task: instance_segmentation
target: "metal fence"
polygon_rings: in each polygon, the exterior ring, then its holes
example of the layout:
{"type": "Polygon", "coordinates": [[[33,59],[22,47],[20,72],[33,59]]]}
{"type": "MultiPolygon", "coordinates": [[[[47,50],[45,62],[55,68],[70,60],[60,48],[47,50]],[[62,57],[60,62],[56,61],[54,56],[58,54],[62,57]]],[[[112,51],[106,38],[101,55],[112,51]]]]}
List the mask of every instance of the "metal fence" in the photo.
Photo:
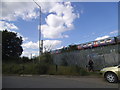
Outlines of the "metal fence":
{"type": "Polygon", "coordinates": [[[119,52],[118,45],[108,45],[110,46],[105,46],[93,48],[84,50],[79,50],[68,52],[61,53],[59,54],[54,54],[53,56],[53,60],[55,64],[60,65],[61,65],[63,61],[65,61],[69,64],[67,65],[76,65],[80,67],[86,68],[86,66],[88,63],[89,58],[91,58],[94,62],[94,68],[95,70],[99,70],[103,68],[104,67],[112,66],[117,65],[118,65],[119,62],[118,59],[119,52]]]}

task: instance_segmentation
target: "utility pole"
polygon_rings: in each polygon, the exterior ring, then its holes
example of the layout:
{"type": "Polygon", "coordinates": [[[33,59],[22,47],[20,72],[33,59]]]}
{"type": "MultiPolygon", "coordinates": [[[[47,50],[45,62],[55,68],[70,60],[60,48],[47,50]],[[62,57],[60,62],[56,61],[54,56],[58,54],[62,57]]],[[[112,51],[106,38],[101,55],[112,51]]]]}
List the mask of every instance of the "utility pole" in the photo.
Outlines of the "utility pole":
{"type": "Polygon", "coordinates": [[[32,59],[32,52],[31,54],[31,61],[32,59]]]}
{"type": "Polygon", "coordinates": [[[33,0],[35,4],[39,7],[40,11],[39,9],[39,21],[40,19],[39,24],[39,30],[38,28],[39,32],[39,63],[40,61],[40,56],[43,52],[43,40],[41,38],[41,6],[33,0]]]}
{"type": "Polygon", "coordinates": [[[41,40],[40,45],[40,52],[42,56],[43,53],[43,40],[41,40]]]}

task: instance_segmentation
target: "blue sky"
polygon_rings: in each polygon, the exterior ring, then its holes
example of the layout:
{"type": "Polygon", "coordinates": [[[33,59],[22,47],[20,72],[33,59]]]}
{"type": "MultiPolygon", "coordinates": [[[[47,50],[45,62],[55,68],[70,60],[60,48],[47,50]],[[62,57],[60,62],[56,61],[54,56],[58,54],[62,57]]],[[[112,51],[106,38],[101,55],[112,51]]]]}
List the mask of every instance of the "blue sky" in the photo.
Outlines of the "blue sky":
{"type": "Polygon", "coordinates": [[[116,35],[116,33],[111,35],[110,34],[110,32],[112,32],[118,29],[118,24],[117,26],[118,20],[117,22],[118,18],[118,14],[117,3],[109,3],[111,2],[103,3],[101,2],[97,3],[78,3],[76,4],[75,2],[76,8],[74,9],[79,10],[79,8],[82,8],[83,12],[83,14],[81,14],[79,19],[78,19],[74,22],[75,27],[74,31],[70,32],[72,33],[71,38],[73,35],[73,33],[75,37],[73,37],[74,42],[85,42],[94,40],[98,37],[101,37],[106,35],[112,36],[116,35]]]}
{"type": "MultiPolygon", "coordinates": [[[[98,39],[115,36],[117,35],[118,27],[118,3],[116,2],[68,2],[66,3],[42,3],[44,4],[39,3],[42,7],[42,26],[41,24],[42,30],[42,39],[45,40],[44,43],[45,47],[52,49],[60,48],[64,46],[67,46],[71,44],[76,44],[83,43],[91,41],[95,41],[93,40],[98,39]]],[[[35,3],[24,4],[27,6],[23,8],[23,3],[16,3],[22,7],[19,9],[12,7],[17,4],[13,3],[11,4],[9,3],[5,4],[4,2],[2,8],[5,8],[5,10],[9,10],[7,9],[10,8],[15,9],[11,12],[7,12],[3,11],[3,16],[4,16],[1,20],[2,25],[1,29],[7,28],[8,30],[16,32],[24,38],[23,45],[24,51],[23,56],[29,56],[32,52],[34,56],[38,54],[38,31],[39,15],[38,10],[39,10],[35,4],[35,3]]]]}

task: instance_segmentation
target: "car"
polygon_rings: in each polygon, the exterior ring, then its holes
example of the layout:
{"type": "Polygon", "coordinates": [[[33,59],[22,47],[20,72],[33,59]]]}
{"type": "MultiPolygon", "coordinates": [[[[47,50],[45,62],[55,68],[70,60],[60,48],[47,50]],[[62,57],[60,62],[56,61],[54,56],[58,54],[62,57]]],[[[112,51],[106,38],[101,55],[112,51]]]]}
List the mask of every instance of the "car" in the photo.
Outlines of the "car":
{"type": "Polygon", "coordinates": [[[106,80],[110,83],[117,83],[120,79],[120,65],[116,65],[118,66],[107,67],[100,70],[100,72],[103,76],[105,79],[106,80]]]}

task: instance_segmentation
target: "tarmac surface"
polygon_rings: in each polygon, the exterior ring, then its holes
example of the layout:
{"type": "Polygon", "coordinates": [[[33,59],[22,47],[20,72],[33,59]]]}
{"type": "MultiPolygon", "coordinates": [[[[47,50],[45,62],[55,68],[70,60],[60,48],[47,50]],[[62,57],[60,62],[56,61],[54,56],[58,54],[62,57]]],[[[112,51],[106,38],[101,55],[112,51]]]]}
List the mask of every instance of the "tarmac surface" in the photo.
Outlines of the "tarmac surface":
{"type": "Polygon", "coordinates": [[[102,77],[96,77],[80,76],[63,76],[47,75],[38,75],[34,76],[30,75],[23,75],[19,76],[3,76],[2,79],[2,88],[118,88],[119,86],[119,84],[117,83],[109,83],[105,81],[102,77]]]}

